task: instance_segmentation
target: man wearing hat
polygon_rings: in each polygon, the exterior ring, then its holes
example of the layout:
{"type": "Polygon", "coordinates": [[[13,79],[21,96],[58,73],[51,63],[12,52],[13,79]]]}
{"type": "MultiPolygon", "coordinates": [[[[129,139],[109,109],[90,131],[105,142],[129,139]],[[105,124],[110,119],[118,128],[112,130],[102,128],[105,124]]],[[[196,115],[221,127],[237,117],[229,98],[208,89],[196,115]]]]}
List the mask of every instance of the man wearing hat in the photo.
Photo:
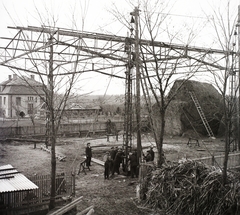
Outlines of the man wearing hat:
{"type": "Polygon", "coordinates": [[[87,146],[85,150],[86,156],[86,165],[87,167],[91,166],[92,151],[92,149],[89,142],[88,144],[87,142],[87,146]]]}
{"type": "Polygon", "coordinates": [[[119,148],[117,153],[113,162],[113,169],[112,174],[113,176],[115,172],[118,174],[120,174],[119,167],[120,169],[120,164],[122,163],[123,157],[123,152],[121,148],[119,148]]]}
{"type": "Polygon", "coordinates": [[[117,152],[114,147],[111,147],[110,155],[112,160],[114,160],[117,152]]]}
{"type": "Polygon", "coordinates": [[[105,156],[104,154],[104,179],[109,179],[109,175],[112,168],[112,164],[113,162],[112,160],[109,152],[106,152],[105,156]]]}
{"type": "Polygon", "coordinates": [[[130,167],[131,177],[134,178],[134,176],[138,177],[138,173],[137,168],[138,164],[137,159],[137,152],[135,149],[131,155],[130,155],[129,159],[130,163],[130,167]]]}
{"type": "Polygon", "coordinates": [[[154,157],[155,153],[154,154],[153,147],[151,145],[150,148],[147,152],[150,152],[148,153],[152,156],[151,157],[150,161],[154,161],[154,157]]]}

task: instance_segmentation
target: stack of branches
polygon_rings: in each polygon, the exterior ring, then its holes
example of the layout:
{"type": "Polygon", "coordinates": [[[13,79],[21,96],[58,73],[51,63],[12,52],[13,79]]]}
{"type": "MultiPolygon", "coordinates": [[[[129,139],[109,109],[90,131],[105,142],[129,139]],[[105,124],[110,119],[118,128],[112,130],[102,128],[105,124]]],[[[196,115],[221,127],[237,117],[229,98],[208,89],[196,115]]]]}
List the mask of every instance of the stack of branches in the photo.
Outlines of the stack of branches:
{"type": "Polygon", "coordinates": [[[148,174],[144,179],[140,187],[144,188],[145,197],[143,202],[145,207],[152,208],[150,209],[165,211],[166,214],[174,214],[185,215],[189,214],[208,215],[219,215],[223,214],[225,215],[229,214],[233,215],[240,214],[240,175],[236,172],[228,172],[228,178],[227,183],[223,186],[222,179],[222,174],[221,170],[211,166],[209,166],[201,162],[189,160],[185,160],[180,163],[168,165],[154,171],[148,173],[148,174]]]}

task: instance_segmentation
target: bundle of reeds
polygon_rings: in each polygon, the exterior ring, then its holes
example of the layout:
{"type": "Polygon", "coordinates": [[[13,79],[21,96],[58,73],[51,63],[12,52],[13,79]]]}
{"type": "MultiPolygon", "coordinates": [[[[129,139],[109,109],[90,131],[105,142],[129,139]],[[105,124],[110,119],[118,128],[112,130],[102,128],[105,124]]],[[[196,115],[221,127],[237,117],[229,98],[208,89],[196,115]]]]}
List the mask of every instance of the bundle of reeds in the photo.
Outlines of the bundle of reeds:
{"type": "Polygon", "coordinates": [[[223,214],[225,215],[229,214],[233,215],[240,214],[240,178],[238,172],[228,172],[228,178],[227,183],[223,186],[222,174],[221,170],[205,164],[204,163],[190,160],[184,160],[186,161],[165,166],[150,173],[145,177],[142,184],[145,194],[144,206],[152,209],[163,210],[168,214],[180,214],[185,215],[189,214],[202,215],[219,215],[223,214]]]}

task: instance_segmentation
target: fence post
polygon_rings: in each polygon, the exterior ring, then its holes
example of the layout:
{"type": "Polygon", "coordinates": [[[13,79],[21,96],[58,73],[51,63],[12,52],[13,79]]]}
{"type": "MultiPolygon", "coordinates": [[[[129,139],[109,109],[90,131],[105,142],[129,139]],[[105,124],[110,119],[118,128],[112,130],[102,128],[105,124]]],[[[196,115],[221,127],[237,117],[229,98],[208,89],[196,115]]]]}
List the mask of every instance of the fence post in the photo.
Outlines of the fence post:
{"type": "Polygon", "coordinates": [[[212,165],[213,167],[215,163],[215,159],[213,154],[212,156],[212,165]]]}
{"type": "Polygon", "coordinates": [[[73,184],[72,183],[73,191],[73,196],[75,196],[75,173],[73,173],[72,176],[72,182],[73,184]]]}
{"type": "Polygon", "coordinates": [[[238,164],[236,165],[240,166],[240,154],[238,154],[238,164]]]}

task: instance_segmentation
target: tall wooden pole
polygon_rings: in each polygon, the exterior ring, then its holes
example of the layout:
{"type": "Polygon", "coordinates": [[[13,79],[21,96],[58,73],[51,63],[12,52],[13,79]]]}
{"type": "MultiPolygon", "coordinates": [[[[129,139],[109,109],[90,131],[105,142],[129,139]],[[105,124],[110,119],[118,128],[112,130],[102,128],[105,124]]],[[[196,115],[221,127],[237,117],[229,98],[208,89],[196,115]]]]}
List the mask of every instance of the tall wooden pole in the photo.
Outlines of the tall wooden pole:
{"type": "Polygon", "coordinates": [[[240,4],[238,7],[238,20],[237,24],[238,30],[238,53],[237,51],[238,59],[238,86],[239,90],[238,97],[238,101],[237,118],[237,122],[238,120],[237,126],[238,124],[237,128],[238,130],[237,135],[238,141],[237,139],[238,143],[238,150],[240,150],[240,116],[239,118],[240,112],[240,4]]]}
{"type": "Polygon", "coordinates": [[[136,70],[136,113],[137,131],[137,157],[139,162],[141,158],[142,145],[141,147],[141,116],[140,118],[141,112],[140,91],[140,66],[139,47],[139,31],[138,27],[139,23],[138,24],[139,16],[139,10],[136,6],[134,12],[131,13],[132,16],[133,14],[135,21],[135,52],[136,58],[135,62],[136,70]]]}
{"type": "Polygon", "coordinates": [[[54,93],[53,74],[53,50],[52,39],[52,35],[50,35],[49,43],[50,43],[49,63],[49,70],[48,79],[49,85],[48,108],[49,112],[50,128],[49,133],[50,137],[51,151],[51,185],[50,200],[49,209],[51,209],[55,208],[55,197],[56,193],[55,189],[56,169],[56,164],[55,145],[56,140],[55,129],[54,110],[54,104],[53,99],[54,93]]]}

